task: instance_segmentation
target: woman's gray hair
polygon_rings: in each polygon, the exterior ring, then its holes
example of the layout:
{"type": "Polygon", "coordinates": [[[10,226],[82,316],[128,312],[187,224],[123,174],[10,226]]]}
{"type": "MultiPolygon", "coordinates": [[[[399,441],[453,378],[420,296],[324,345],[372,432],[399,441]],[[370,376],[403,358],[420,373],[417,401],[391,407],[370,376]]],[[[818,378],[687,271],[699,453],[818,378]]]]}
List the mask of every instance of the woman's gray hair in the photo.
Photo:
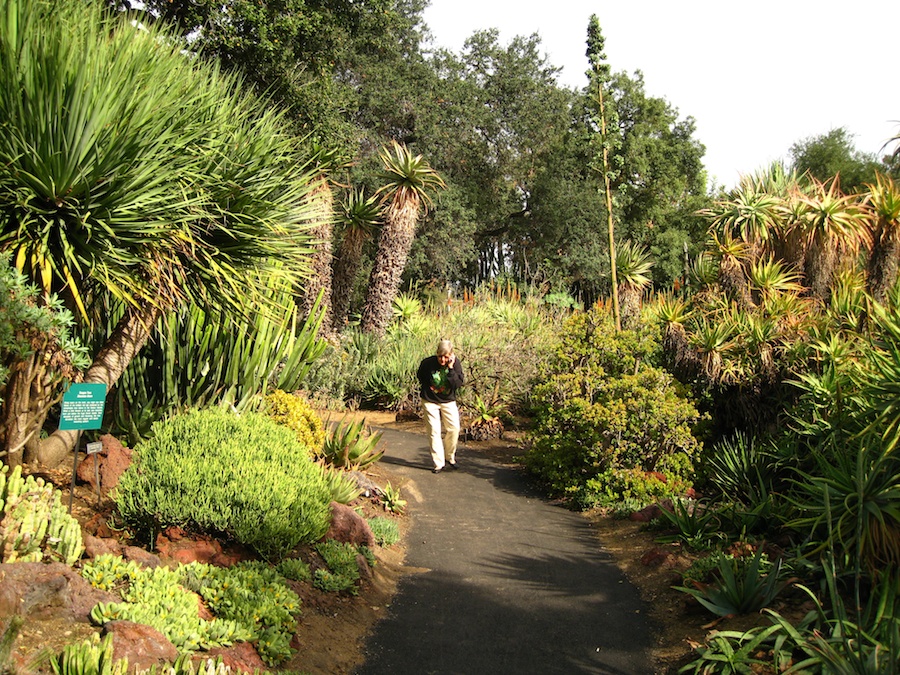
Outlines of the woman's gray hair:
{"type": "Polygon", "coordinates": [[[453,351],[453,346],[450,340],[446,339],[441,339],[438,344],[436,355],[439,356],[450,355],[453,351]]]}

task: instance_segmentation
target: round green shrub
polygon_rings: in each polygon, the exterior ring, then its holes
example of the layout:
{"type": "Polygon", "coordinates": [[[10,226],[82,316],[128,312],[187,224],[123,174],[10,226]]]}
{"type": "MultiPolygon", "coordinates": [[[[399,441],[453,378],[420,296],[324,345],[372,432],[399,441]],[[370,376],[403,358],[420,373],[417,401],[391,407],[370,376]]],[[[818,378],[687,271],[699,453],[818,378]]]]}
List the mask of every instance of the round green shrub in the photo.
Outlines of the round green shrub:
{"type": "Polygon", "coordinates": [[[296,434],[299,441],[304,445],[316,456],[321,453],[325,439],[324,424],[316,412],[305,399],[300,396],[280,390],[276,390],[265,397],[265,412],[267,416],[276,422],[291,429],[296,434]]]}
{"type": "Polygon", "coordinates": [[[330,523],[330,491],[322,471],[292,431],[260,413],[245,413],[239,416],[223,409],[215,408],[181,414],[155,425],[153,438],[135,447],[135,462],[121,477],[116,496],[117,507],[125,523],[151,538],[161,529],[173,525],[211,533],[223,533],[252,548],[266,558],[280,558],[300,544],[316,541],[324,535],[330,523]]]}

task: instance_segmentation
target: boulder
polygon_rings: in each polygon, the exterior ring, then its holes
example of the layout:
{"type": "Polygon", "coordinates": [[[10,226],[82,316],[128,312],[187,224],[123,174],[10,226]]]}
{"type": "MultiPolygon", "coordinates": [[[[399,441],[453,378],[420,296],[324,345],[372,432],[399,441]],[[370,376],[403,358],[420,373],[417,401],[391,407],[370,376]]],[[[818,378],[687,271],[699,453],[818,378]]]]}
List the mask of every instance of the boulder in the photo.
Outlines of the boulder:
{"type": "MultiPolygon", "coordinates": [[[[96,455],[99,468],[99,472],[101,493],[105,494],[118,484],[118,480],[131,463],[132,459],[132,450],[124,446],[113,435],[107,434],[100,438],[104,448],[96,455]]],[[[96,491],[97,487],[96,482],[94,463],[94,457],[88,457],[79,463],[77,470],[77,475],[79,480],[90,485],[96,491]]]]}
{"type": "Polygon", "coordinates": [[[127,559],[135,562],[145,568],[154,569],[162,565],[160,557],[139,547],[133,546],[125,546],[122,551],[123,557],[127,559]]]}
{"type": "Polygon", "coordinates": [[[116,595],[94,588],[73,569],[62,563],[29,563],[17,562],[0,565],[0,615],[8,616],[14,614],[36,619],[60,615],[82,622],[88,622],[91,609],[99,602],[115,602],[121,600],[116,595]]]}
{"type": "Polygon", "coordinates": [[[147,670],[153,667],[173,663],[178,657],[178,652],[174,645],[159,631],[149,626],[129,621],[119,620],[106,623],[103,628],[103,634],[113,634],[113,660],[127,658],[130,671],[147,670]]]}
{"type": "Polygon", "coordinates": [[[194,657],[194,663],[205,663],[207,659],[221,658],[222,664],[229,667],[232,673],[262,673],[268,669],[251,643],[239,642],[228,648],[214,648],[203,654],[202,658],[194,657]]]}
{"type": "Polygon", "coordinates": [[[375,546],[375,538],[367,521],[350,507],[336,502],[331,502],[332,521],[328,531],[322,539],[332,539],[342,542],[371,547],[375,546]]]}
{"type": "Polygon", "coordinates": [[[110,538],[104,538],[87,534],[83,536],[83,541],[85,548],[85,556],[92,559],[105,554],[116,556],[122,555],[122,546],[117,540],[110,538]]]}

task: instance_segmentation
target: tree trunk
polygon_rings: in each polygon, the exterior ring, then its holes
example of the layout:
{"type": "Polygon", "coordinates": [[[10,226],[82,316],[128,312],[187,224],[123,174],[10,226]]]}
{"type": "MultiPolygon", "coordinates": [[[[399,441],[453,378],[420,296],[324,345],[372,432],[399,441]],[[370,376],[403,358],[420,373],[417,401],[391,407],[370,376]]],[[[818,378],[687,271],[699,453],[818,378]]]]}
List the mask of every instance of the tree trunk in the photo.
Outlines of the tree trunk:
{"type": "Polygon", "coordinates": [[[641,320],[642,294],[642,289],[636,288],[619,283],[618,292],[621,323],[621,328],[625,330],[635,330],[640,326],[641,320]]]}
{"type": "Polygon", "coordinates": [[[362,256],[363,246],[367,236],[361,228],[348,227],[341,245],[339,252],[334,261],[333,283],[331,301],[332,322],[331,331],[336,334],[343,330],[347,322],[353,289],[362,256]]]}
{"type": "Polygon", "coordinates": [[[367,293],[367,297],[362,317],[362,329],[380,336],[384,334],[392,315],[392,304],[398,291],[410,248],[414,238],[419,209],[419,197],[414,197],[392,201],[385,213],[385,223],[382,230],[367,293]]]}
{"type": "MultiPolygon", "coordinates": [[[[83,381],[87,383],[104,383],[109,390],[118,380],[131,361],[146,343],[150,336],[154,326],[163,313],[160,307],[145,304],[139,307],[129,307],[86,372],[83,381]]],[[[31,463],[35,462],[50,468],[57,466],[70,455],[77,441],[78,430],[58,430],[49,437],[40,442],[33,454],[26,452],[25,461],[31,463]]]]}
{"type": "Polygon", "coordinates": [[[58,379],[53,377],[45,364],[47,352],[37,351],[28,358],[14,364],[11,368],[6,387],[2,421],[3,427],[0,433],[7,464],[12,467],[22,464],[23,458],[28,452],[26,448],[33,449],[36,445],[39,432],[50,409],[60,399],[56,393],[58,379]]]}
{"type": "Polygon", "coordinates": [[[828,240],[817,236],[812,242],[808,250],[805,266],[807,285],[812,296],[820,299],[827,305],[830,300],[832,282],[838,258],[837,250],[828,240]]]}
{"type": "Polygon", "coordinates": [[[886,300],[888,291],[894,286],[898,277],[898,258],[900,258],[900,232],[882,219],[874,238],[874,244],[868,266],[867,286],[870,293],[875,300],[883,304],[886,300]]]}
{"type": "Polygon", "coordinates": [[[331,298],[332,294],[332,246],[333,224],[333,194],[327,179],[319,178],[311,193],[310,202],[313,208],[311,220],[314,224],[311,233],[314,248],[311,259],[312,275],[308,280],[302,294],[300,305],[306,316],[310,316],[320,292],[322,292],[321,308],[324,312],[322,325],[330,332],[332,324],[331,298]]]}

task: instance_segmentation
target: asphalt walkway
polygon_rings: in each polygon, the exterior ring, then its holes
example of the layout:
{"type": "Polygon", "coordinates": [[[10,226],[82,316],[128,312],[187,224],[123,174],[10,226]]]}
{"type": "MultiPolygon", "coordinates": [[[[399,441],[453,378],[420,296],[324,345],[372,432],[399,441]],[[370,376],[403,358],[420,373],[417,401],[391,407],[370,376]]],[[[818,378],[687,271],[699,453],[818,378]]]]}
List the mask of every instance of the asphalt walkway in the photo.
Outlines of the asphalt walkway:
{"type": "Polygon", "coordinates": [[[602,551],[588,521],[580,515],[549,503],[527,485],[517,470],[499,465],[462,446],[458,453],[459,470],[432,474],[426,436],[382,428],[386,452],[381,461],[407,480],[402,489],[412,521],[405,564],[419,571],[403,577],[386,619],[379,623],[366,645],[366,662],[356,675],[451,675],[558,674],[648,675],[654,672],[649,652],[653,639],[647,608],[607,554],[602,551]]]}

